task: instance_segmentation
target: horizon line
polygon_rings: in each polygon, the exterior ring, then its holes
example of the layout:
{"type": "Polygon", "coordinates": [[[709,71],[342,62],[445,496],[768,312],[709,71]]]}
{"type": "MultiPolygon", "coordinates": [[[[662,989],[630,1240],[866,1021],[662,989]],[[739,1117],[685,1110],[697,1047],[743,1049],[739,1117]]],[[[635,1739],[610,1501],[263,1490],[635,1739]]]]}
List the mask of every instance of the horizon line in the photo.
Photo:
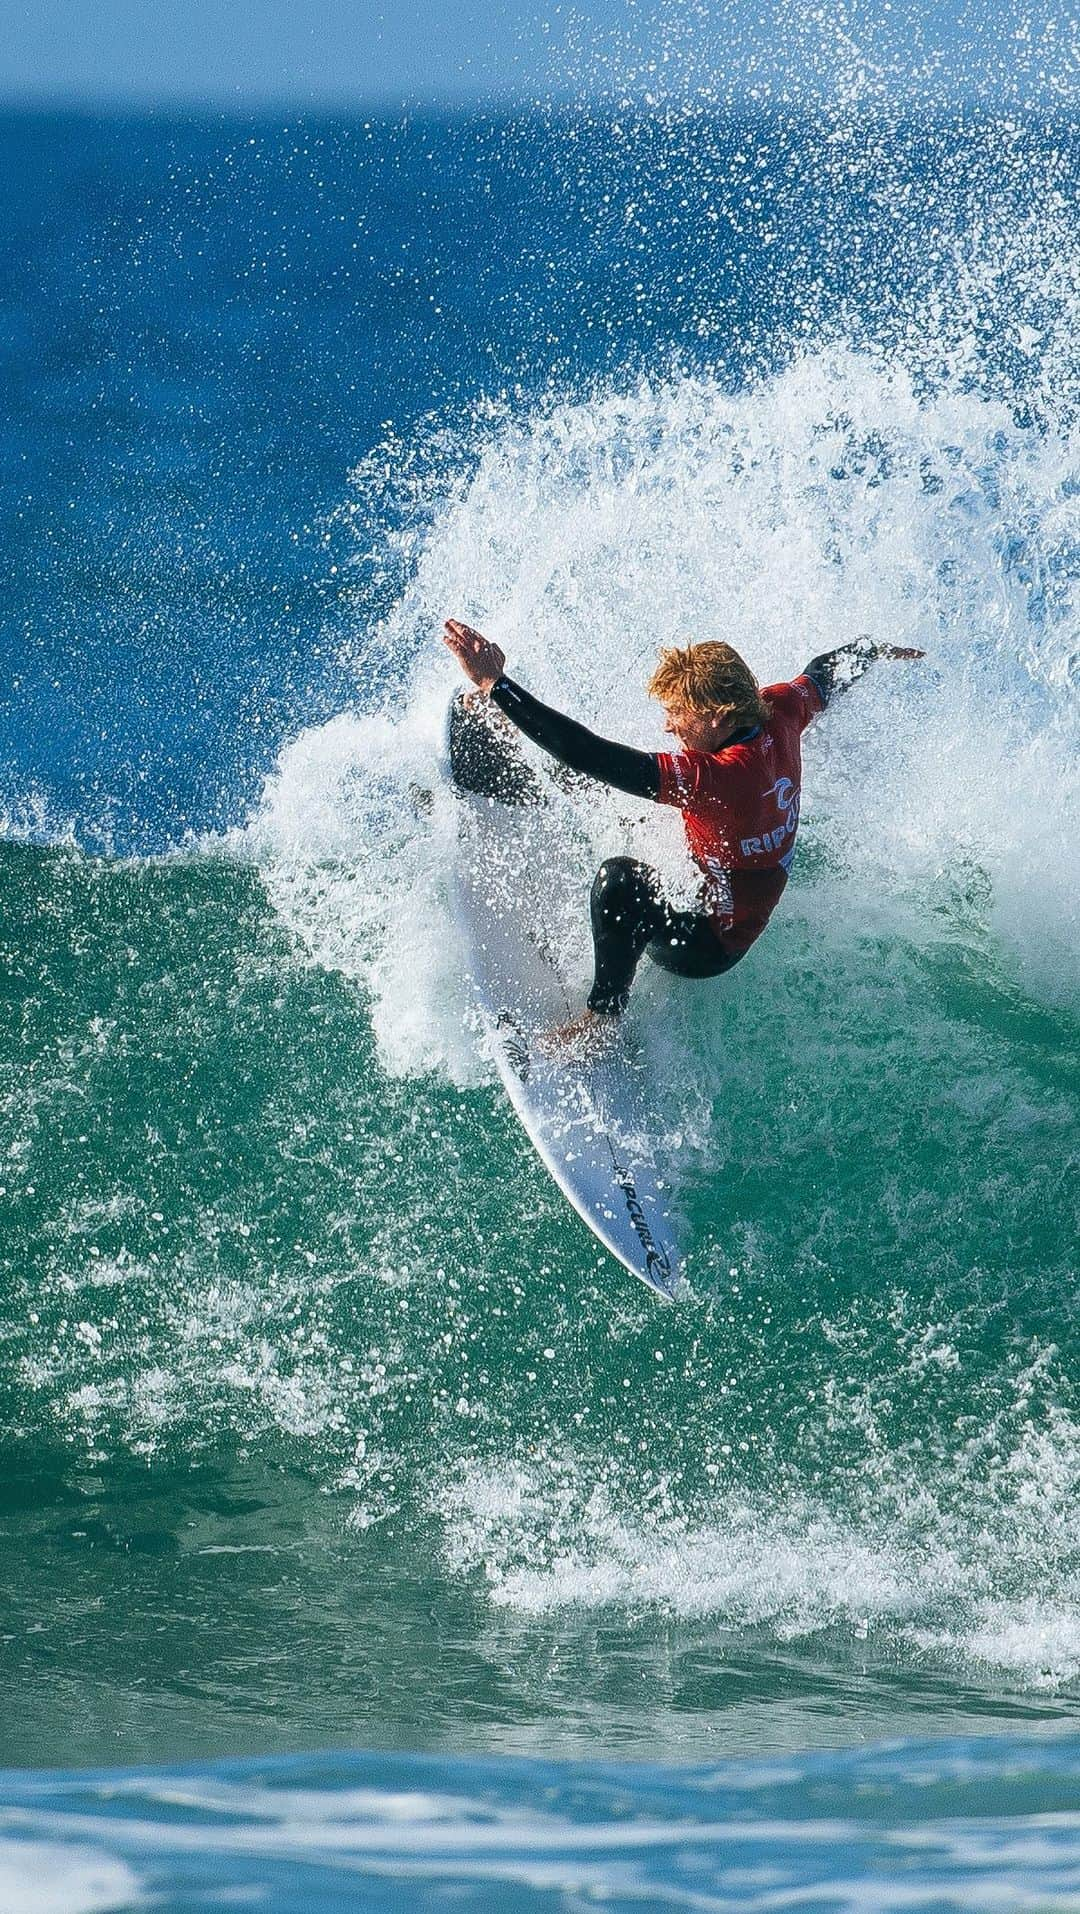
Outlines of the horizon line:
{"type": "MultiPolygon", "coordinates": [[[[5,91],[0,82],[0,116],[111,117],[128,116],[174,118],[216,117],[243,120],[314,117],[356,120],[365,116],[492,111],[506,113],[547,109],[653,113],[692,105],[721,112],[735,108],[763,111],[797,110],[808,105],[828,107],[831,97],[826,90],[808,89],[793,96],[780,86],[758,85],[735,91],[725,100],[712,97],[703,89],[696,95],[667,98],[612,88],[594,93],[516,90],[508,87],[453,88],[441,93],[259,94],[175,91],[102,93],[81,89],[5,91]]],[[[984,107],[1071,113],[1072,105],[1048,88],[1023,101],[1008,91],[991,92],[987,86],[967,85],[921,93],[918,87],[894,87],[859,104],[845,103],[856,116],[899,106],[929,110],[984,107]]]]}

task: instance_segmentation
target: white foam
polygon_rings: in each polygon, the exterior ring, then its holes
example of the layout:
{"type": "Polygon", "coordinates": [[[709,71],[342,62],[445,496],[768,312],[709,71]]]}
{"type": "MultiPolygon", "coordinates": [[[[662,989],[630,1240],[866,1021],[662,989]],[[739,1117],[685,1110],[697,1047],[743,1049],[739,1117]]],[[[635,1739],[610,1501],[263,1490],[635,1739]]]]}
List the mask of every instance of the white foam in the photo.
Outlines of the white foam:
{"type": "MultiPolygon", "coordinates": [[[[662,733],[643,688],[659,645],[690,637],[725,637],[747,654],[763,680],[783,677],[856,632],[928,650],[928,666],[880,665],[806,740],[803,843],[826,850],[828,870],[796,871],[802,893],[823,885],[832,950],[856,937],[869,911],[918,944],[954,935],[984,941],[1019,985],[1049,1001],[1074,1001],[1080,991],[1080,768],[1071,682],[1076,607],[1068,530],[1073,452],[1067,438],[1018,428],[1005,406],[958,387],[925,394],[899,365],[836,347],[800,358],[779,375],[735,396],[704,377],[648,386],[508,423],[485,444],[473,477],[437,509],[411,583],[382,625],[355,638],[366,685],[384,658],[382,711],[342,715],[285,750],[246,837],[277,909],[314,959],[358,977],[369,995],[382,1064],[395,1073],[441,1066],[460,1079],[475,1069],[443,887],[454,834],[435,759],[442,711],[456,674],[436,639],[448,613],[474,620],[505,646],[512,670],[540,695],[637,745],[657,745],[662,733]]],[[[582,908],[594,864],[614,848],[647,854],[677,887],[691,879],[677,820],[606,794],[589,803],[582,852],[582,908]]]]}
{"type": "Polygon", "coordinates": [[[988,1602],[963,1629],[913,1629],[912,1637],[917,1647],[953,1660],[982,1663],[999,1672],[1018,1677],[1026,1687],[1052,1692],[1075,1682],[1080,1673],[1080,1607],[1049,1598],[1032,1597],[1016,1603],[1002,1601],[988,1602]]]}
{"type": "Polygon", "coordinates": [[[118,1914],[147,1904],[137,1877],[125,1863],[80,1847],[39,1841],[8,1838],[0,1847],[0,1910],[10,1910],[10,1914],[118,1914]]]}
{"type": "Polygon", "coordinates": [[[862,1537],[823,1511],[793,1508],[784,1514],[765,1515],[746,1500],[719,1498],[716,1519],[691,1530],[681,1516],[642,1522],[640,1515],[619,1513],[603,1484],[584,1494],[577,1478],[557,1485],[516,1465],[470,1466],[440,1498],[448,1555],[458,1572],[483,1568],[494,1602],[530,1615],[571,1607],[604,1608],[647,1604],[684,1617],[717,1615],[730,1625],[772,1624],[780,1634],[802,1634],[840,1619],[903,1613],[913,1601],[911,1571],[902,1552],[862,1537]]]}
{"type": "MultiPolygon", "coordinates": [[[[751,1492],[723,1467],[709,1466],[716,1487],[709,1507],[693,1509],[661,1483],[623,1495],[617,1466],[554,1453],[531,1461],[463,1461],[434,1495],[449,1566],[459,1575],[483,1575],[492,1603],[527,1617],[570,1609],[640,1611],[643,1606],[681,1618],[714,1617],[726,1630],[766,1629],[783,1641],[837,1629],[856,1642],[872,1638],[879,1653],[890,1645],[974,1672],[988,1668],[1031,1687],[1054,1689],[1074,1680],[1080,1667],[1080,1589],[1067,1561],[1080,1461],[1080,1433],[1059,1413],[1048,1430],[1022,1429],[1020,1440],[981,1481],[972,1469],[969,1492],[957,1501],[949,1493],[973,1463],[970,1455],[953,1458],[947,1481],[883,1452],[876,1469],[868,1463],[857,1507],[788,1486],[770,1495],[751,1492]]],[[[838,1400],[831,1414],[853,1426],[864,1411],[838,1400]]],[[[995,1451],[1005,1432],[990,1427],[984,1444],[995,1451]]]]}
{"type": "Polygon", "coordinates": [[[461,1034],[456,981],[460,963],[444,894],[453,834],[448,795],[439,772],[440,701],[414,697],[398,714],[344,715],[304,735],[284,752],[254,822],[237,842],[257,858],[269,896],[283,921],[315,962],[353,977],[366,989],[383,1067],[400,1074],[442,1066],[459,1082],[478,1074],[475,1046],[461,1034]]]}

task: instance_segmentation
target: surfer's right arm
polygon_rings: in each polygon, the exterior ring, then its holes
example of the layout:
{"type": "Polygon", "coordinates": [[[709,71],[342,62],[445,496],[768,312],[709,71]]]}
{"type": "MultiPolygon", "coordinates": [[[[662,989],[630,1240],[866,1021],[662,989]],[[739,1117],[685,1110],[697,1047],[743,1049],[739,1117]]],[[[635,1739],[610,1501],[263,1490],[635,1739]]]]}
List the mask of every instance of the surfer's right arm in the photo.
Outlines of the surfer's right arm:
{"type": "Polygon", "coordinates": [[[491,688],[491,700],[526,736],[570,769],[636,797],[659,801],[660,774],[657,756],[599,737],[584,726],[545,705],[503,674],[491,688]]]}
{"type": "Polygon", "coordinates": [[[660,770],[657,756],[598,737],[585,727],[542,703],[505,675],[505,657],[501,649],[458,621],[447,621],[446,642],[470,678],[520,731],[568,768],[636,797],[660,801],[660,770]]]}

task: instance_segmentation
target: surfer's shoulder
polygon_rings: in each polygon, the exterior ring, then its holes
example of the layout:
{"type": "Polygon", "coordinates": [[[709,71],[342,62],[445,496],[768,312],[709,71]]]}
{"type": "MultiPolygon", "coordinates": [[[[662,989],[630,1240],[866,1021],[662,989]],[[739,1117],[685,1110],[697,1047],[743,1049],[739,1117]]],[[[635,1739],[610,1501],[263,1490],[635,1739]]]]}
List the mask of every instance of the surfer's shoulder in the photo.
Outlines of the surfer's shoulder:
{"type": "Polygon", "coordinates": [[[826,700],[821,688],[814,678],[805,673],[800,673],[792,681],[784,681],[761,687],[761,697],[770,707],[770,719],[796,719],[802,726],[824,709],[826,700]]]}

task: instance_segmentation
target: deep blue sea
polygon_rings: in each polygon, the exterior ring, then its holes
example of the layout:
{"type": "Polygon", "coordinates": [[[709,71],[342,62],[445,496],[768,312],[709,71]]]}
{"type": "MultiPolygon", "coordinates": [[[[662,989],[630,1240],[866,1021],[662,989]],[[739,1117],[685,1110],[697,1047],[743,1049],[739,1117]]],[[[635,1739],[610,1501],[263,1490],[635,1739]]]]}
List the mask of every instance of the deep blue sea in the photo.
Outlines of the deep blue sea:
{"type": "MultiPolygon", "coordinates": [[[[1075,121],[1060,89],[1036,108],[896,106],[855,84],[820,99],[725,106],[687,86],[576,108],[324,120],[12,113],[0,118],[0,508],[7,573],[0,628],[0,1914],[259,1908],[1080,1909],[1080,1306],[1077,1301],[1080,730],[1080,219],[1075,121]],[[477,1049],[447,893],[454,829],[437,753],[452,667],[436,640],[447,614],[488,629],[531,689],[635,744],[658,738],[643,686],[660,644],[726,637],[767,682],[861,631],[927,652],[920,666],[876,669],[807,734],[799,863],[767,939],[708,992],[645,975],[634,1003],[686,1217],[687,1295],[666,1310],[598,1249],[537,1162],[477,1049]]],[[[600,794],[581,828],[581,895],[558,905],[584,983],[591,870],[616,845],[679,875],[679,832],[600,794]]]]}

